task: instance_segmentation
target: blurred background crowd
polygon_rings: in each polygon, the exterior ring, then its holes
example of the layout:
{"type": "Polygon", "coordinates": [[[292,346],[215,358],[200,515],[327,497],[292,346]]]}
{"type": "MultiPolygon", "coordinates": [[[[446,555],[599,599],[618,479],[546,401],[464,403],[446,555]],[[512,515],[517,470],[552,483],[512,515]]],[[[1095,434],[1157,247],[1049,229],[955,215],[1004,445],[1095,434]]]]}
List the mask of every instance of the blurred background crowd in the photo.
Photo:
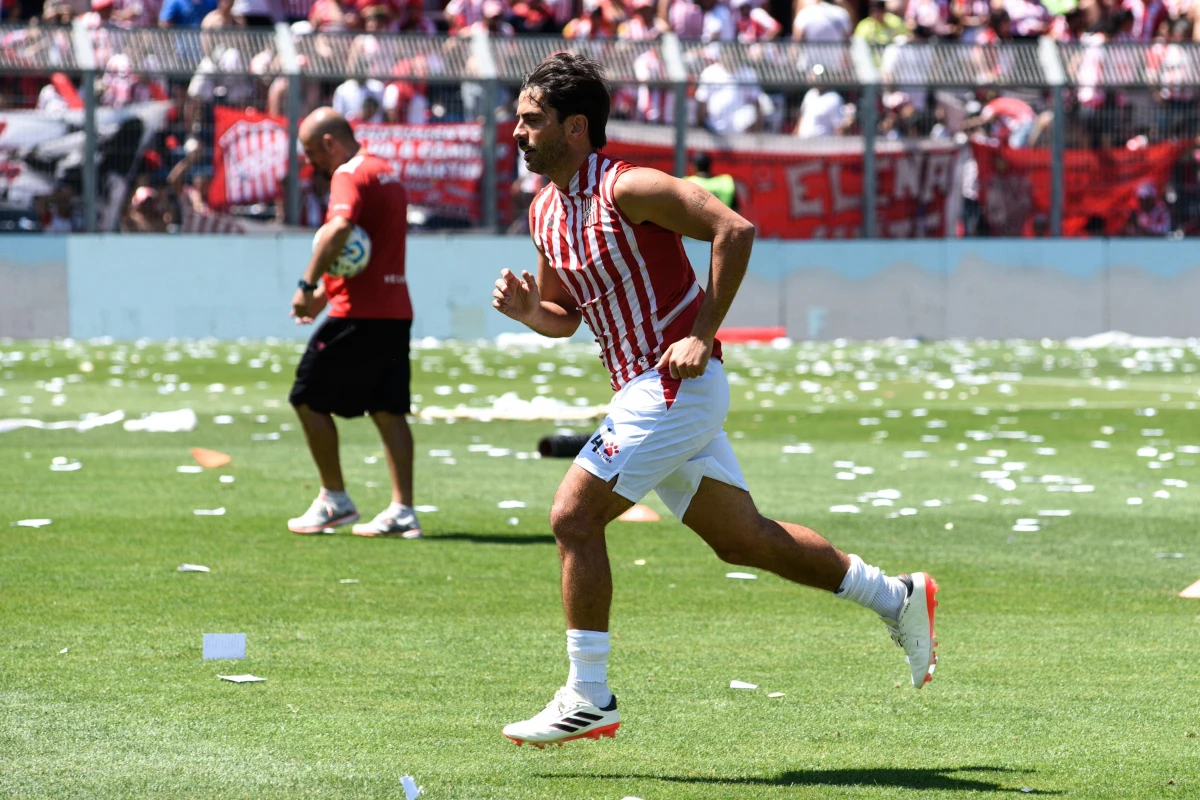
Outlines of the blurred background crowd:
{"type": "MultiPolygon", "coordinates": [[[[493,41],[552,35],[575,39],[645,42],[670,31],[678,35],[694,74],[687,103],[688,125],[722,136],[772,134],[806,141],[863,134],[860,92],[823,86],[820,77],[848,55],[809,58],[803,66],[814,79],[807,85],[764,86],[750,59],[795,58],[770,42],[842,45],[857,37],[871,45],[884,83],[873,117],[880,140],[958,140],[977,135],[1013,148],[1044,147],[1055,124],[1048,88],[993,90],[990,79],[1020,67],[1003,45],[1046,37],[1073,45],[1068,66],[1076,80],[1060,120],[1068,148],[1143,148],[1165,140],[1192,140],[1199,132],[1196,88],[1172,84],[1171,75],[1188,69],[1185,45],[1200,38],[1198,0],[516,0],[120,0],[2,0],[5,64],[68,64],[71,22],[79,18],[89,31],[99,66],[95,90],[100,106],[114,109],[154,99],[171,105],[165,123],[144,152],[119,225],[126,230],[188,230],[188,218],[215,225],[206,207],[212,160],[214,108],[252,108],[279,116],[288,114],[288,77],[280,75],[271,26],[288,23],[303,62],[320,76],[302,81],[300,114],[327,103],[354,121],[403,123],[475,121],[487,114],[512,115],[511,91],[503,92],[497,109],[486,109],[478,83],[428,82],[425,78],[471,67],[471,34],[485,29],[493,41]],[[155,65],[167,57],[125,31],[148,28],[198,28],[203,55],[190,80],[155,74],[155,65]],[[933,70],[937,42],[960,42],[981,87],[962,91],[906,86],[901,80],[933,70]],[[1135,67],[1146,89],[1105,89],[1104,71],[1124,67],[1104,54],[1125,41],[1151,45],[1135,67]],[[449,35],[436,55],[390,47],[379,34],[449,35]],[[261,47],[252,53],[221,38],[223,30],[262,30],[261,47]]],[[[1192,233],[1200,202],[1200,164],[1193,149],[1185,151],[1167,188],[1145,184],[1129,213],[1128,234],[1192,233]]],[[[652,124],[674,124],[674,95],[651,84],[664,78],[662,63],[652,49],[642,50],[632,67],[641,83],[615,86],[613,119],[652,124]]],[[[56,110],[77,106],[83,87],[65,73],[0,73],[0,109],[56,110]]],[[[44,231],[79,230],[77,192],[68,182],[37,199],[37,218],[44,231]]],[[[964,235],[1012,235],[979,211],[973,164],[968,156],[961,171],[964,235]]],[[[303,186],[302,225],[320,221],[326,188],[316,180],[303,186]]],[[[516,205],[539,185],[536,176],[519,175],[510,192],[516,205]]],[[[241,209],[243,219],[266,218],[282,212],[275,208],[241,209]]]]}

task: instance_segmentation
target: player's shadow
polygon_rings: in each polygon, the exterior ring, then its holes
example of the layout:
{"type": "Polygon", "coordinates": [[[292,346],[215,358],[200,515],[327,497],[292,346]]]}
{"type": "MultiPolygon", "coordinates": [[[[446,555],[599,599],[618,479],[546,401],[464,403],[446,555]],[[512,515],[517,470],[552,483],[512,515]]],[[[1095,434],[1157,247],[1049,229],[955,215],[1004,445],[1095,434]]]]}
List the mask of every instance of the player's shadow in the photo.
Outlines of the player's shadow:
{"type": "MultiPolygon", "coordinates": [[[[993,780],[962,776],[963,773],[1025,773],[1029,771],[987,766],[966,766],[939,768],[887,768],[794,770],[781,773],[776,776],[726,778],[706,776],[676,775],[574,775],[569,777],[621,780],[627,782],[631,779],[656,780],[671,783],[779,786],[886,787],[924,791],[1005,792],[1009,793],[1043,795],[1059,795],[1062,791],[1007,787],[993,780]]],[[[560,774],[551,777],[567,777],[560,774]]]]}
{"type": "Polygon", "coordinates": [[[459,533],[444,533],[432,534],[424,538],[428,542],[451,541],[463,541],[482,544],[520,545],[553,545],[556,541],[552,534],[499,534],[459,533]]]}

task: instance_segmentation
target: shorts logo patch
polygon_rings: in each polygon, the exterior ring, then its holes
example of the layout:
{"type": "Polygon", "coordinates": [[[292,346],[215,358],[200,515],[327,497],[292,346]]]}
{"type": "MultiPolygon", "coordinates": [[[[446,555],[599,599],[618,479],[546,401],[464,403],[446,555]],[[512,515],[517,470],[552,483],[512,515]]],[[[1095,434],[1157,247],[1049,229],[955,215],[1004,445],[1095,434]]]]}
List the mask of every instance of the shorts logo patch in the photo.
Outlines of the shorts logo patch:
{"type": "Polygon", "coordinates": [[[608,436],[603,433],[599,433],[589,442],[592,446],[593,452],[597,453],[604,461],[611,463],[613,457],[621,451],[615,439],[615,433],[611,428],[607,428],[608,436]]]}

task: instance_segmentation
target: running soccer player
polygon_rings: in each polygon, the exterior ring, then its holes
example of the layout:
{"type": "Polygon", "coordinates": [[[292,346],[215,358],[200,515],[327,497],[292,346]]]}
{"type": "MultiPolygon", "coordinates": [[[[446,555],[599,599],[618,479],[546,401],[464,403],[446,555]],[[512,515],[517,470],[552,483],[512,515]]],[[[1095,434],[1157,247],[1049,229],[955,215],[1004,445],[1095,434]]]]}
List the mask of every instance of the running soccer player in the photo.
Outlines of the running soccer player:
{"type": "Polygon", "coordinates": [[[610,100],[598,63],[563,52],[546,59],[525,78],[518,102],[515,138],[530,170],[551,179],[530,207],[530,229],[538,254],[538,274],[503,272],[494,289],[494,308],[548,337],[569,337],[584,320],[595,335],[616,392],[604,422],[573,463],[558,490],[549,517],[560,553],[570,669],[567,682],[540,714],[502,729],[508,739],[537,746],[614,735],[621,721],[606,675],[612,585],[604,527],[653,489],[678,518],[728,563],[758,568],[853,601],[877,613],[907,655],[915,688],[931,680],[936,660],[933,637],[936,584],[926,572],[890,578],[855,555],[847,555],[807,527],[762,517],[755,506],[722,426],[729,407],[729,390],[716,334],[746,271],[754,237],[753,226],[698,185],[604,155],[610,100]],[[713,243],[708,288],[702,291],[682,246],[681,235],[713,243]]]}
{"type": "Polygon", "coordinates": [[[410,338],[412,310],[405,274],[408,194],[391,164],[361,148],[347,120],[331,108],[319,108],[302,121],[299,138],[312,167],[330,180],[330,200],[325,224],[318,232],[313,254],[292,301],[292,316],[301,324],[311,323],[328,303],[329,315],[314,333],[299,364],[289,400],[297,412],[321,479],[321,491],[305,515],[288,520],[289,529],[296,534],[316,534],[358,521],[360,514],[346,491],[340,464],[338,431],[332,415],[351,418],[370,413],[383,442],[392,482],[392,503],[370,522],[352,526],[355,535],[418,538],[422,533],[412,505],[413,439],[405,416],[410,410],[410,338]],[[373,247],[368,265],[360,274],[348,279],[335,278],[326,272],[341,251],[355,225],[363,227],[373,247]]]}

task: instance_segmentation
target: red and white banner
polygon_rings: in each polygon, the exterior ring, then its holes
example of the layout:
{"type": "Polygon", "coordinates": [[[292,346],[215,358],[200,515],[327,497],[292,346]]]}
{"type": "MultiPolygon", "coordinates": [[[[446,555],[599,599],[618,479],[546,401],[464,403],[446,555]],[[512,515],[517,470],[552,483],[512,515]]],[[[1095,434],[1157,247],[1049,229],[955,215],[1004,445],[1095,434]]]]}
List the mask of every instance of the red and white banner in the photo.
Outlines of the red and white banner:
{"type": "MultiPolygon", "coordinates": [[[[390,162],[400,175],[407,191],[410,204],[421,207],[436,215],[475,222],[482,221],[482,181],[484,169],[482,150],[483,127],[476,123],[388,124],[359,123],[354,125],[357,138],[372,153],[390,162]]],[[[499,220],[506,222],[509,216],[508,187],[513,179],[514,162],[513,121],[498,123],[496,154],[499,220]]]]}
{"type": "MultiPolygon", "coordinates": [[[[1120,235],[1130,215],[1136,208],[1137,189],[1146,182],[1154,186],[1160,199],[1174,164],[1191,142],[1166,142],[1135,150],[1123,147],[1101,150],[1066,150],[1064,162],[1063,234],[1067,236],[1102,235],[1120,235]]],[[[1032,235],[1035,218],[1049,219],[1051,197],[1051,152],[1047,149],[1011,149],[973,140],[971,145],[979,169],[980,201],[992,232],[1012,236],[1032,235]]]]}
{"type": "MultiPolygon", "coordinates": [[[[355,123],[356,136],[368,151],[392,163],[405,185],[411,205],[422,207],[432,214],[472,222],[481,222],[483,165],[482,148],[483,128],[478,123],[441,123],[414,125],[355,123]]],[[[249,110],[243,111],[217,107],[213,175],[209,204],[215,208],[274,201],[280,194],[287,170],[287,120],[249,110]]],[[[513,122],[497,124],[498,201],[501,221],[506,221],[509,202],[507,188],[513,178],[514,152],[512,138],[513,122]]]]}
{"type": "Polygon", "coordinates": [[[251,109],[239,110],[218,106],[215,110],[214,152],[213,159],[214,171],[209,193],[209,204],[216,209],[225,209],[232,205],[246,205],[274,201],[280,196],[287,173],[288,130],[286,118],[267,115],[251,109]]]}
{"type": "MultiPolygon", "coordinates": [[[[860,235],[862,224],[862,139],[855,137],[802,142],[788,136],[741,136],[714,142],[712,148],[703,150],[711,156],[714,174],[731,174],[737,184],[740,213],[754,223],[760,236],[769,238],[806,239],[854,238],[860,235]]],[[[943,237],[948,225],[947,197],[956,194],[958,148],[948,142],[882,143],[877,144],[877,220],[879,235],[886,238],[943,237]]],[[[662,127],[652,133],[647,125],[611,124],[605,152],[633,163],[672,173],[674,149],[662,127]]]]}

